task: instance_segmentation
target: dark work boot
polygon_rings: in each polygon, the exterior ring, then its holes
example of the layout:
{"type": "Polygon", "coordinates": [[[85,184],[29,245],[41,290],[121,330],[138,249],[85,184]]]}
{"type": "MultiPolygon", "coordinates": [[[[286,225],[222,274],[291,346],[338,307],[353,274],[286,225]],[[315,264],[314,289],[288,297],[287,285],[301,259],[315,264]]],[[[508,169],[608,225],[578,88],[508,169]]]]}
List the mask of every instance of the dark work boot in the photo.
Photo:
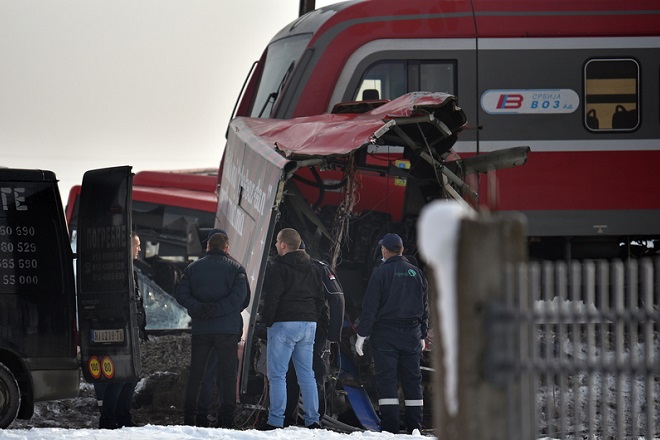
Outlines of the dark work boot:
{"type": "Polygon", "coordinates": [[[104,417],[100,417],[99,422],[99,429],[118,429],[119,427],[117,424],[115,419],[108,418],[104,417]]]}
{"type": "Polygon", "coordinates": [[[221,405],[218,412],[217,417],[217,422],[216,427],[230,429],[234,429],[235,425],[234,423],[235,415],[235,405],[221,405]]]}

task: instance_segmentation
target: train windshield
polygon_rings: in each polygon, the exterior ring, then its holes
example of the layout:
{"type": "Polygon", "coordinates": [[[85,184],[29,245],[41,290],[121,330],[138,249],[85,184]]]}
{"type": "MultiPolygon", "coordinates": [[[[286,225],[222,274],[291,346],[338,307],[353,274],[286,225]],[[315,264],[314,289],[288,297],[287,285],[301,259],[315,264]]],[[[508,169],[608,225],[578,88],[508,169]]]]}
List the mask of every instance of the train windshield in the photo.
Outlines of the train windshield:
{"type": "Polygon", "coordinates": [[[285,82],[296,63],[300,58],[304,50],[311,38],[313,34],[300,34],[278,40],[270,44],[267,50],[266,60],[250,117],[269,117],[274,103],[281,88],[285,82]]]}

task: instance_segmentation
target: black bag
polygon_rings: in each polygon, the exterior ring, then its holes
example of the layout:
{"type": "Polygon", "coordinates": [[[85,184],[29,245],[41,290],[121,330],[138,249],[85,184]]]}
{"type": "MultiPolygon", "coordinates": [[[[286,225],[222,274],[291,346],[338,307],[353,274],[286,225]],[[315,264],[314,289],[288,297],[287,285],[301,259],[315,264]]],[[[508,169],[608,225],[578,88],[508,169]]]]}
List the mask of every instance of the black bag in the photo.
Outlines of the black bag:
{"type": "Polygon", "coordinates": [[[341,335],[341,331],[343,326],[345,306],[345,302],[343,289],[336,275],[332,270],[329,265],[318,260],[313,260],[321,275],[325,293],[326,302],[328,306],[330,318],[327,333],[327,339],[333,342],[339,342],[341,335]]]}

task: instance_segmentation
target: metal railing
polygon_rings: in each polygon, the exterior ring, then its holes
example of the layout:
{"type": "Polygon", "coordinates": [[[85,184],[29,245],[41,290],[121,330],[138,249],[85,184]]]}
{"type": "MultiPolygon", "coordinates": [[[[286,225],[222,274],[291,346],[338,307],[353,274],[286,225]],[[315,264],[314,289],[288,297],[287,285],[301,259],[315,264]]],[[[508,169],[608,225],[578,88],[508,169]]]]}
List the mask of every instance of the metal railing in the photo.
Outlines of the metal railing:
{"type": "Polygon", "coordinates": [[[505,388],[507,393],[509,438],[525,438],[523,433],[536,432],[537,438],[650,439],[660,437],[660,343],[658,336],[660,317],[660,258],[620,262],[593,261],[565,263],[561,262],[523,263],[507,270],[504,284],[505,298],[486,303],[485,324],[488,341],[483,364],[483,374],[487,381],[496,386],[505,388]]]}

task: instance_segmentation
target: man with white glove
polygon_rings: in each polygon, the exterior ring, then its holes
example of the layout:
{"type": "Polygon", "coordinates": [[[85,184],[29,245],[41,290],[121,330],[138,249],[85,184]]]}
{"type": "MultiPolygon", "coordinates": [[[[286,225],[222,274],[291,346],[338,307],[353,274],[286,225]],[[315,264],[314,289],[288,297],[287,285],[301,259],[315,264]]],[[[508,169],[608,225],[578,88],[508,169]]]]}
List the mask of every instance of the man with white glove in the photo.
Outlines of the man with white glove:
{"type": "Polygon", "coordinates": [[[421,270],[403,257],[403,242],[399,234],[387,233],[379,243],[384,262],[372,274],[363,300],[362,311],[357,329],[356,352],[359,356],[363,356],[365,339],[369,338],[376,374],[375,378],[378,393],[381,418],[381,430],[394,433],[400,433],[398,387],[400,381],[405,400],[405,423],[407,432],[411,433],[416,429],[421,431],[423,419],[423,401],[422,378],[420,367],[421,354],[425,347],[425,339],[427,335],[429,311],[428,304],[428,284],[421,270]]]}
{"type": "Polygon", "coordinates": [[[366,338],[362,336],[358,335],[357,334],[357,339],[355,344],[355,348],[356,352],[359,356],[363,356],[364,354],[363,350],[364,342],[366,338]]]}

